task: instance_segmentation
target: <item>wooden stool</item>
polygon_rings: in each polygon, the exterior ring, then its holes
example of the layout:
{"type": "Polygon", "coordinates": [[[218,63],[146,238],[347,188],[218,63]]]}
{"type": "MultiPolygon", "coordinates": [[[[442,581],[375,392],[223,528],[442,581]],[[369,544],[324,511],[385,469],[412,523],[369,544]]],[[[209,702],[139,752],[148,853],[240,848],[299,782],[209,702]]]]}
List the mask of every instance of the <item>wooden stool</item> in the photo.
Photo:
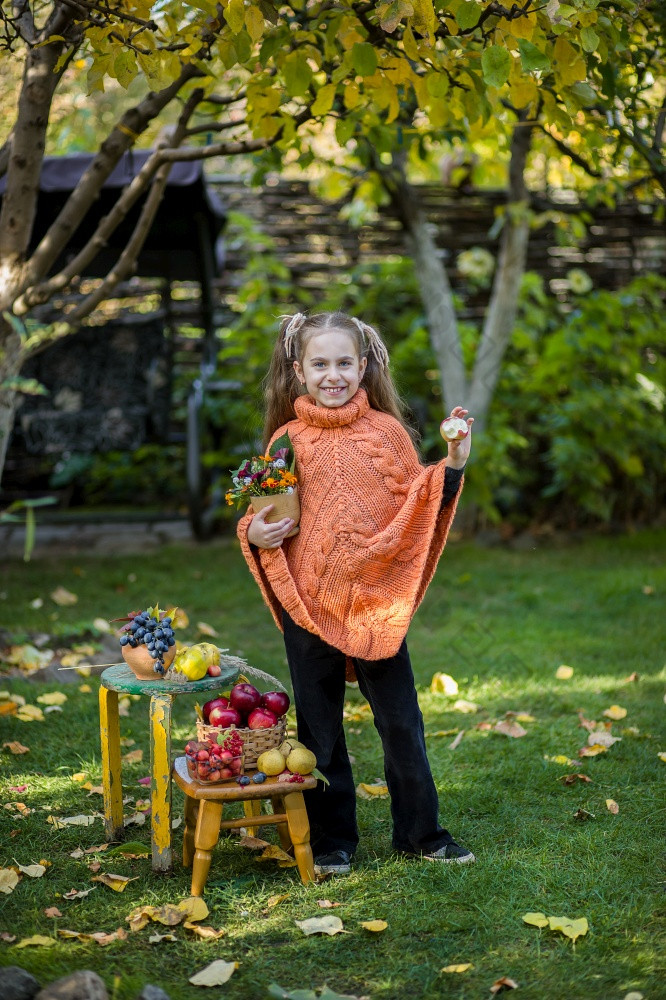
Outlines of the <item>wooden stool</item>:
{"type": "Polygon", "coordinates": [[[309,823],[302,792],[316,787],[317,779],[310,775],[305,777],[302,784],[283,783],[269,777],[263,783],[241,786],[236,783],[211,784],[191,778],[187,772],[186,757],[178,757],[174,763],[173,778],[185,794],[185,829],[183,839],[183,865],[192,868],[191,896],[201,896],[207,879],[211,861],[211,854],[218,841],[221,829],[246,827],[250,829],[265,825],[276,825],[283,850],[293,849],[301,880],[306,883],[314,880],[314,867],[310,839],[309,823]],[[244,802],[245,817],[237,819],[222,819],[224,803],[244,802]],[[270,799],[273,814],[261,814],[261,799],[270,799]]]}
{"type": "Polygon", "coordinates": [[[168,872],[172,865],[171,803],[171,716],[173,700],[177,695],[220,691],[236,682],[239,670],[221,655],[222,674],[216,678],[207,676],[201,680],[184,684],[161,678],[148,681],[138,679],[124,662],[110,667],[102,673],[99,694],[102,776],[106,836],[110,840],[122,840],[124,835],[119,710],[119,693],[140,694],[150,698],[151,818],[152,871],[168,872]]]}

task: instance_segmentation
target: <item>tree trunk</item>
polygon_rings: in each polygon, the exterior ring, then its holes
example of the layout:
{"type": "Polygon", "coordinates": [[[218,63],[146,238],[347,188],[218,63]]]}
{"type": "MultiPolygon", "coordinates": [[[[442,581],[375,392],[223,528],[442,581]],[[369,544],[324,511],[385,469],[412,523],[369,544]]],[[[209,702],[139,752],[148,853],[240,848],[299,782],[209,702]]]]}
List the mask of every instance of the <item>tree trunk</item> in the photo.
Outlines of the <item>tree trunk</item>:
{"type": "Polygon", "coordinates": [[[514,129],[511,146],[511,158],[509,168],[509,185],[505,219],[490,300],[486,313],[480,342],[477,350],[468,407],[475,418],[475,433],[485,431],[489,410],[499,377],[504,356],[513,332],[521,283],[525,268],[529,235],[528,191],[525,184],[524,173],[531,140],[532,126],[523,124],[520,119],[514,129]]]}
{"type": "Polygon", "coordinates": [[[9,439],[13,426],[16,402],[16,391],[11,386],[11,380],[18,376],[24,359],[21,347],[20,337],[6,321],[0,317],[0,373],[0,481],[5,460],[9,439]]]}
{"type": "Polygon", "coordinates": [[[415,267],[432,346],[440,373],[440,381],[446,412],[456,405],[466,405],[467,383],[451,289],[446,270],[426,219],[415,194],[402,171],[398,169],[388,177],[384,175],[386,185],[391,197],[392,203],[404,230],[415,267]]]}

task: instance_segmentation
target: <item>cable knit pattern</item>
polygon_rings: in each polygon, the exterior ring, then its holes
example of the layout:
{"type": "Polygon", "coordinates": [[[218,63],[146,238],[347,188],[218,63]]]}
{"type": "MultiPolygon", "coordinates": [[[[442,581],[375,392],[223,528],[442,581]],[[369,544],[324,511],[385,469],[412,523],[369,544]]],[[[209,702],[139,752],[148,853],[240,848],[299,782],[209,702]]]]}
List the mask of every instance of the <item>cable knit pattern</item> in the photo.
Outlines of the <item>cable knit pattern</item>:
{"type": "Polygon", "coordinates": [[[319,407],[309,395],[295,399],[296,418],[275,431],[273,442],[287,430],[294,446],[301,502],[300,532],[277,549],[258,549],[247,542],[247,531],[252,515],[248,513],[239,521],[238,534],[245,558],[281,631],[281,605],[296,623],[351,657],[373,660],[395,656],[433,575],[451,525],[460,493],[440,511],[445,469],[445,461],[423,468],[406,430],[393,416],[371,409],[364,388],[359,388],[352,400],[338,408],[319,407]]]}

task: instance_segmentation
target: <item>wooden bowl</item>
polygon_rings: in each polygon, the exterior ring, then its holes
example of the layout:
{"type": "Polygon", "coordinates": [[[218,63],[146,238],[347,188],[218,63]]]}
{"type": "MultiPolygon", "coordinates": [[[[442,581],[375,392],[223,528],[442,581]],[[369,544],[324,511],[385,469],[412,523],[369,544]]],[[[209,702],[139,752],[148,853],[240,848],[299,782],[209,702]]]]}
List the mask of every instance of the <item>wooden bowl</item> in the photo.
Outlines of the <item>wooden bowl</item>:
{"type": "MultiPolygon", "coordinates": [[[[121,647],[123,658],[136,677],[141,680],[158,680],[163,678],[164,674],[157,673],[154,669],[155,661],[144,644],[133,647],[126,645],[121,647]]],[[[176,645],[169,647],[167,652],[163,654],[165,672],[173,661],[176,654],[176,645]]]]}

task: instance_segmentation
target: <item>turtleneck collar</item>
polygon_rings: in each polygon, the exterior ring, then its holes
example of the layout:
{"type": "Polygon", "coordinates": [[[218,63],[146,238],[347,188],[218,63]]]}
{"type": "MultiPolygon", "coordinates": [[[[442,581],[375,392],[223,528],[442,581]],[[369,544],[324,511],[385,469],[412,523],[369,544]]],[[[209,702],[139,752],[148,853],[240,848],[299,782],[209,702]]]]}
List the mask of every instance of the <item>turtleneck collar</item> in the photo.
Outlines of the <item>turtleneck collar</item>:
{"type": "Polygon", "coordinates": [[[294,408],[298,418],[310,426],[333,428],[350,424],[367,413],[370,408],[366,391],[360,386],[350,401],[339,407],[330,407],[318,406],[310,395],[305,395],[297,397],[294,402],[294,408]]]}

